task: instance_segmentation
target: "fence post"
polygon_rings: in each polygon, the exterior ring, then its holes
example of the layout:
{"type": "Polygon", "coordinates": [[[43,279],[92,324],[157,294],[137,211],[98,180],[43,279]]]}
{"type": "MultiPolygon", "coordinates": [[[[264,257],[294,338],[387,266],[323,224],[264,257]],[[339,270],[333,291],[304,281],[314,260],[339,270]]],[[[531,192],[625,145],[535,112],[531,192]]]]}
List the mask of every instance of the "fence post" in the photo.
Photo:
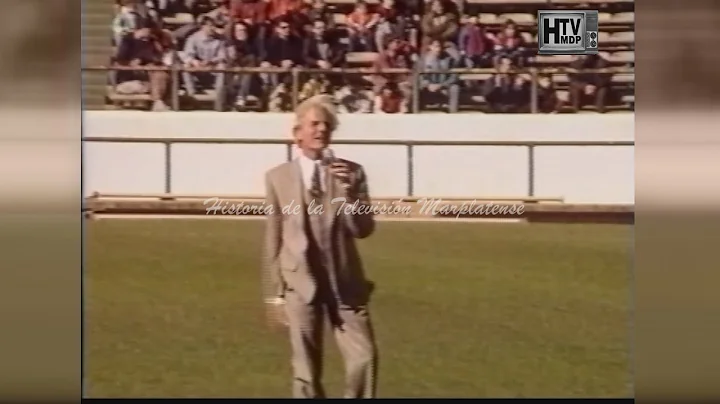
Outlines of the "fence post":
{"type": "Polygon", "coordinates": [[[215,89],[216,93],[215,104],[215,111],[221,112],[224,110],[226,102],[226,94],[225,90],[227,87],[227,83],[228,75],[226,71],[219,72],[222,76],[222,81],[223,85],[215,89]]]}
{"type": "Polygon", "coordinates": [[[531,113],[536,114],[538,111],[538,72],[536,68],[531,68],[531,98],[530,102],[531,108],[531,113]]]}
{"type": "Polygon", "coordinates": [[[534,197],[534,179],[535,157],[535,144],[527,144],[528,150],[528,197],[534,197]]]}
{"type": "Polygon", "coordinates": [[[299,85],[300,79],[299,81],[300,71],[296,67],[292,69],[292,106],[294,111],[297,106],[299,94],[299,85]]]}
{"type": "Polygon", "coordinates": [[[293,143],[287,143],[286,154],[286,158],[288,162],[292,161],[293,157],[293,143]]]}
{"type": "Polygon", "coordinates": [[[420,79],[419,64],[413,68],[412,73],[412,81],[411,79],[412,87],[411,89],[412,93],[412,113],[420,113],[419,102],[419,93],[420,79]]]}
{"type": "Polygon", "coordinates": [[[167,141],[164,143],[165,147],[165,193],[170,194],[172,190],[171,187],[171,176],[172,178],[171,169],[172,169],[171,162],[171,151],[172,141],[167,141]]]}
{"type": "Polygon", "coordinates": [[[407,195],[411,197],[414,196],[414,152],[412,143],[408,143],[406,148],[407,154],[407,168],[408,172],[407,181],[407,195]]]}
{"type": "Polygon", "coordinates": [[[171,107],[173,111],[179,111],[180,107],[179,98],[179,85],[180,75],[177,63],[174,59],[170,67],[171,69],[170,74],[171,78],[170,82],[171,88],[171,107]]]}

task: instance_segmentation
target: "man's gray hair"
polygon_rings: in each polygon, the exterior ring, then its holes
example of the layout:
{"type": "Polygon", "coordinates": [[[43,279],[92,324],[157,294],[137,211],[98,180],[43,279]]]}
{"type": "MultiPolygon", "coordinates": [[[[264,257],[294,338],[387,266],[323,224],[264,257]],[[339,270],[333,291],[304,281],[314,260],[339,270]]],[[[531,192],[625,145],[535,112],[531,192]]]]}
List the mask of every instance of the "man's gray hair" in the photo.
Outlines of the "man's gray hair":
{"type": "Polygon", "coordinates": [[[334,102],[334,98],[330,95],[324,94],[319,94],[305,100],[298,105],[295,110],[295,126],[299,125],[303,117],[311,110],[319,110],[325,114],[332,131],[336,129],[338,125],[337,110],[334,102]]]}

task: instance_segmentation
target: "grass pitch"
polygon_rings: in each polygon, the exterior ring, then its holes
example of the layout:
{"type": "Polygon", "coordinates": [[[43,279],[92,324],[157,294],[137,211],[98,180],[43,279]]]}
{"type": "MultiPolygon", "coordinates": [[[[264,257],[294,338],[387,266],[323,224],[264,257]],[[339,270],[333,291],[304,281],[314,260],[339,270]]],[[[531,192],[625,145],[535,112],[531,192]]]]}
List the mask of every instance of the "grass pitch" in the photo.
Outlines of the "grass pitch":
{"type": "MultiPolygon", "coordinates": [[[[371,308],[380,351],[379,397],[550,397],[627,396],[631,395],[629,355],[631,230],[630,226],[530,224],[424,223],[381,222],[372,238],[359,241],[368,275],[377,285],[371,308]]],[[[289,343],[284,333],[264,326],[259,288],[259,269],[263,222],[257,221],[168,220],[108,220],[87,223],[85,279],[85,392],[92,397],[288,397],[290,392],[289,343]]],[[[327,338],[325,382],[330,397],[340,396],[343,378],[342,365],[332,338],[327,338]]]]}

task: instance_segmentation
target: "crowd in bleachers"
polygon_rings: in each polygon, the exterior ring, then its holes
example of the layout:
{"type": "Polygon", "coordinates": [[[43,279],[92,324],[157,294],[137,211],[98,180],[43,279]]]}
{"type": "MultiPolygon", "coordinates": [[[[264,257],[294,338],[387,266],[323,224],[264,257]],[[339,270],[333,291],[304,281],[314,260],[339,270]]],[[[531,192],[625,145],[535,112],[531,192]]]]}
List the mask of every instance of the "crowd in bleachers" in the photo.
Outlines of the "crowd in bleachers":
{"type": "MultiPolygon", "coordinates": [[[[603,113],[608,105],[619,104],[632,88],[619,74],[581,71],[612,66],[633,66],[632,38],[619,39],[613,53],[602,52],[598,55],[569,57],[540,57],[536,51],[534,10],[524,13],[488,14],[485,9],[474,7],[471,0],[348,1],[344,0],[118,0],[116,16],[112,24],[113,64],[124,66],[182,66],[190,70],[179,73],[179,89],[185,109],[199,109],[209,102],[218,110],[252,110],[289,111],[294,98],[299,101],[320,93],[333,94],[342,112],[404,113],[416,107],[423,109],[439,107],[456,113],[467,102],[476,102],[487,112],[530,112],[534,92],[536,97],[535,110],[546,113],[578,110],[588,107],[603,113]],[[578,69],[568,74],[539,74],[533,92],[530,73],[515,73],[517,69],[558,65],[578,69]],[[457,74],[451,68],[492,68],[494,73],[457,74]],[[337,73],[330,68],[369,67],[365,74],[337,73]],[[219,70],[233,67],[256,68],[277,68],[243,73],[226,73],[219,70]],[[412,73],[389,73],[381,69],[401,68],[432,72],[414,77],[412,73]],[[293,76],[293,67],[328,69],[293,76]],[[294,95],[292,80],[299,81],[294,95]],[[413,90],[417,91],[418,99],[413,103],[413,90]]],[[[165,70],[120,70],[110,73],[110,97],[120,105],[130,106],[133,95],[144,95],[154,111],[168,110],[171,96],[171,74],[165,70]]],[[[613,43],[612,35],[604,31],[599,43],[613,43]]],[[[617,13],[604,19],[627,18],[627,13],[617,13]]]]}

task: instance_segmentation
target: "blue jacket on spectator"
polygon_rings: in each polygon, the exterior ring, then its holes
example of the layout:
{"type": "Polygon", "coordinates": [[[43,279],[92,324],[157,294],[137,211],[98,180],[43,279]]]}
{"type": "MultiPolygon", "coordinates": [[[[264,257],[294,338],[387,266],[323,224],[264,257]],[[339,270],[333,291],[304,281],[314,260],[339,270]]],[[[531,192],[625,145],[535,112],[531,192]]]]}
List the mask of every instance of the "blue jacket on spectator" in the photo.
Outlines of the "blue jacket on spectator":
{"type": "MultiPolygon", "coordinates": [[[[420,58],[418,62],[421,71],[432,71],[443,70],[447,71],[455,67],[455,59],[443,52],[436,56],[430,53],[427,53],[420,58]]],[[[445,73],[433,73],[431,74],[421,74],[421,87],[425,87],[429,84],[438,84],[445,88],[457,82],[458,78],[457,74],[445,73]]]]}

